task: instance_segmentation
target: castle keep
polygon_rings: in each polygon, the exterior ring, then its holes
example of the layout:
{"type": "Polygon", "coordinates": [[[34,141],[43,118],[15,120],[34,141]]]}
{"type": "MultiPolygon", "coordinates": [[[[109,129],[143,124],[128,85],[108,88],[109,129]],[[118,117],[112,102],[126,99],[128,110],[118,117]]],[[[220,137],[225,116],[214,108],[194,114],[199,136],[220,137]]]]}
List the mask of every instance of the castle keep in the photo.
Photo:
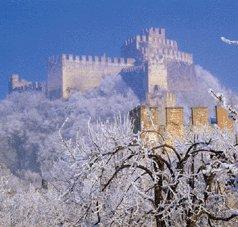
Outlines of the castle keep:
{"type": "Polygon", "coordinates": [[[76,90],[78,91],[85,92],[97,87],[100,83],[103,77],[118,74],[120,74],[126,82],[140,99],[142,101],[147,100],[149,103],[158,102],[157,91],[159,90],[164,92],[164,100],[159,100],[167,105],[175,105],[175,97],[169,92],[170,88],[168,82],[168,65],[172,62],[180,62],[186,65],[193,65],[193,60],[192,55],[184,52],[179,51],[177,42],[166,38],[165,33],[165,29],[153,28],[143,30],[140,34],[125,41],[121,49],[121,58],[101,56],[83,56],[63,55],[50,58],[48,64],[48,77],[47,88],[48,96],[52,98],[68,98],[71,93],[76,90]]]}

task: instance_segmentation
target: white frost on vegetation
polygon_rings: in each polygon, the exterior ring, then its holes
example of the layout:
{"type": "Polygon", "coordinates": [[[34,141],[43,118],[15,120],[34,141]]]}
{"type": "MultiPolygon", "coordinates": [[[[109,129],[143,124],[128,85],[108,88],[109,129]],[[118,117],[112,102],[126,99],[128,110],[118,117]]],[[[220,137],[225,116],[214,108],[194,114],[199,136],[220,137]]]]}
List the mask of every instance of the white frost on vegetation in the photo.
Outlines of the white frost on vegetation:
{"type": "Polygon", "coordinates": [[[224,37],[221,37],[221,40],[225,43],[231,45],[238,45],[238,41],[236,40],[231,40],[224,37]]]}

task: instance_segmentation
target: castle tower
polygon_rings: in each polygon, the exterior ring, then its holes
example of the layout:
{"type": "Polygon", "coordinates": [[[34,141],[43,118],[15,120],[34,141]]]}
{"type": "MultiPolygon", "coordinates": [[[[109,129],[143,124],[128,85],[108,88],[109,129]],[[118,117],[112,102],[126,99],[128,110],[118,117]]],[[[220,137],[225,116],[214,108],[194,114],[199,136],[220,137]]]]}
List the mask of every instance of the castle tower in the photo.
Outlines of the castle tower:
{"type": "Polygon", "coordinates": [[[166,62],[162,55],[157,55],[154,53],[152,54],[151,52],[151,55],[148,60],[148,73],[147,77],[148,83],[148,93],[154,93],[159,89],[163,90],[167,90],[168,89],[167,78],[167,71],[166,62]]]}
{"type": "Polygon", "coordinates": [[[184,52],[179,51],[178,46],[176,41],[172,40],[166,38],[165,29],[161,28],[150,28],[142,31],[140,34],[125,41],[121,49],[122,56],[128,58],[135,58],[138,63],[142,62],[147,61],[154,55],[161,56],[168,61],[173,61],[184,62],[188,64],[193,64],[193,59],[192,55],[184,52]]]}
{"type": "MultiPolygon", "coordinates": [[[[168,65],[172,62],[181,62],[187,65],[193,65],[193,59],[192,55],[184,52],[179,51],[178,46],[176,41],[167,39],[165,33],[165,29],[161,28],[150,28],[144,30],[138,35],[129,39],[123,44],[122,49],[122,57],[131,57],[135,58],[135,65],[145,65],[146,69],[144,72],[144,76],[146,79],[146,84],[144,92],[148,102],[148,97],[156,97],[157,90],[164,91],[168,91],[168,65]]],[[[155,101],[153,100],[149,100],[149,103],[155,101]]],[[[124,78],[128,75],[126,75],[122,78],[124,78]]]]}

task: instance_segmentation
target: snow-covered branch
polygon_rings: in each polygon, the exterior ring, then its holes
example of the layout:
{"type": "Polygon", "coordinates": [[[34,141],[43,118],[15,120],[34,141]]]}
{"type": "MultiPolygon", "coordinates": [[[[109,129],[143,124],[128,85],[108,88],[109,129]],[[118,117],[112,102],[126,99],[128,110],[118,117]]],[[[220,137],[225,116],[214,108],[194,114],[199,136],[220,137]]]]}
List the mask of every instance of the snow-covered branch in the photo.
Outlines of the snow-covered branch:
{"type": "Polygon", "coordinates": [[[87,150],[87,158],[83,163],[76,160],[74,165],[68,164],[71,177],[68,181],[73,183],[70,200],[77,202],[74,198],[82,198],[81,203],[86,214],[85,221],[81,220],[81,225],[86,223],[108,225],[112,224],[125,226],[142,224],[150,225],[156,221],[157,226],[168,226],[178,224],[182,226],[188,226],[212,223],[231,221],[237,216],[231,203],[235,198],[235,177],[237,173],[237,149],[233,144],[232,137],[214,129],[202,132],[196,136],[189,130],[184,139],[173,146],[163,142],[153,147],[145,146],[139,135],[133,135],[131,126],[129,122],[116,121],[112,124],[100,123],[100,127],[90,130],[91,144],[82,149],[87,150]],[[83,178],[74,178],[80,174],[83,178]]]}
{"type": "Polygon", "coordinates": [[[221,37],[221,40],[225,43],[231,45],[238,45],[238,41],[236,40],[231,40],[224,37],[221,37]]]}
{"type": "Polygon", "coordinates": [[[228,104],[226,99],[224,95],[222,93],[218,93],[214,92],[211,88],[209,91],[214,98],[217,102],[217,104],[222,106],[223,108],[227,110],[230,118],[232,120],[235,122],[237,122],[238,118],[238,111],[230,105],[228,104]]]}

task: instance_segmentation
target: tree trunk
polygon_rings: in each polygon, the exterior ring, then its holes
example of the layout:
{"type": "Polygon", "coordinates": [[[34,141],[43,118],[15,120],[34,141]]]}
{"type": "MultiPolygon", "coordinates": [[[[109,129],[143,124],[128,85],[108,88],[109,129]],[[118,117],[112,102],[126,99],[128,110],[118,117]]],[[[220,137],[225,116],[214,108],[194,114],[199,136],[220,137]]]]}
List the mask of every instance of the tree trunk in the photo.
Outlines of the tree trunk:
{"type": "Polygon", "coordinates": [[[189,219],[188,221],[187,219],[186,227],[196,227],[196,223],[193,221],[189,219]]]}
{"type": "MultiPolygon", "coordinates": [[[[163,198],[162,197],[161,187],[160,186],[156,186],[155,189],[155,204],[157,208],[160,202],[160,200],[161,202],[163,198]]],[[[162,219],[162,216],[160,215],[156,215],[156,227],[166,227],[165,223],[162,219]]],[[[160,212],[161,210],[159,209],[158,211],[160,212]]]]}

